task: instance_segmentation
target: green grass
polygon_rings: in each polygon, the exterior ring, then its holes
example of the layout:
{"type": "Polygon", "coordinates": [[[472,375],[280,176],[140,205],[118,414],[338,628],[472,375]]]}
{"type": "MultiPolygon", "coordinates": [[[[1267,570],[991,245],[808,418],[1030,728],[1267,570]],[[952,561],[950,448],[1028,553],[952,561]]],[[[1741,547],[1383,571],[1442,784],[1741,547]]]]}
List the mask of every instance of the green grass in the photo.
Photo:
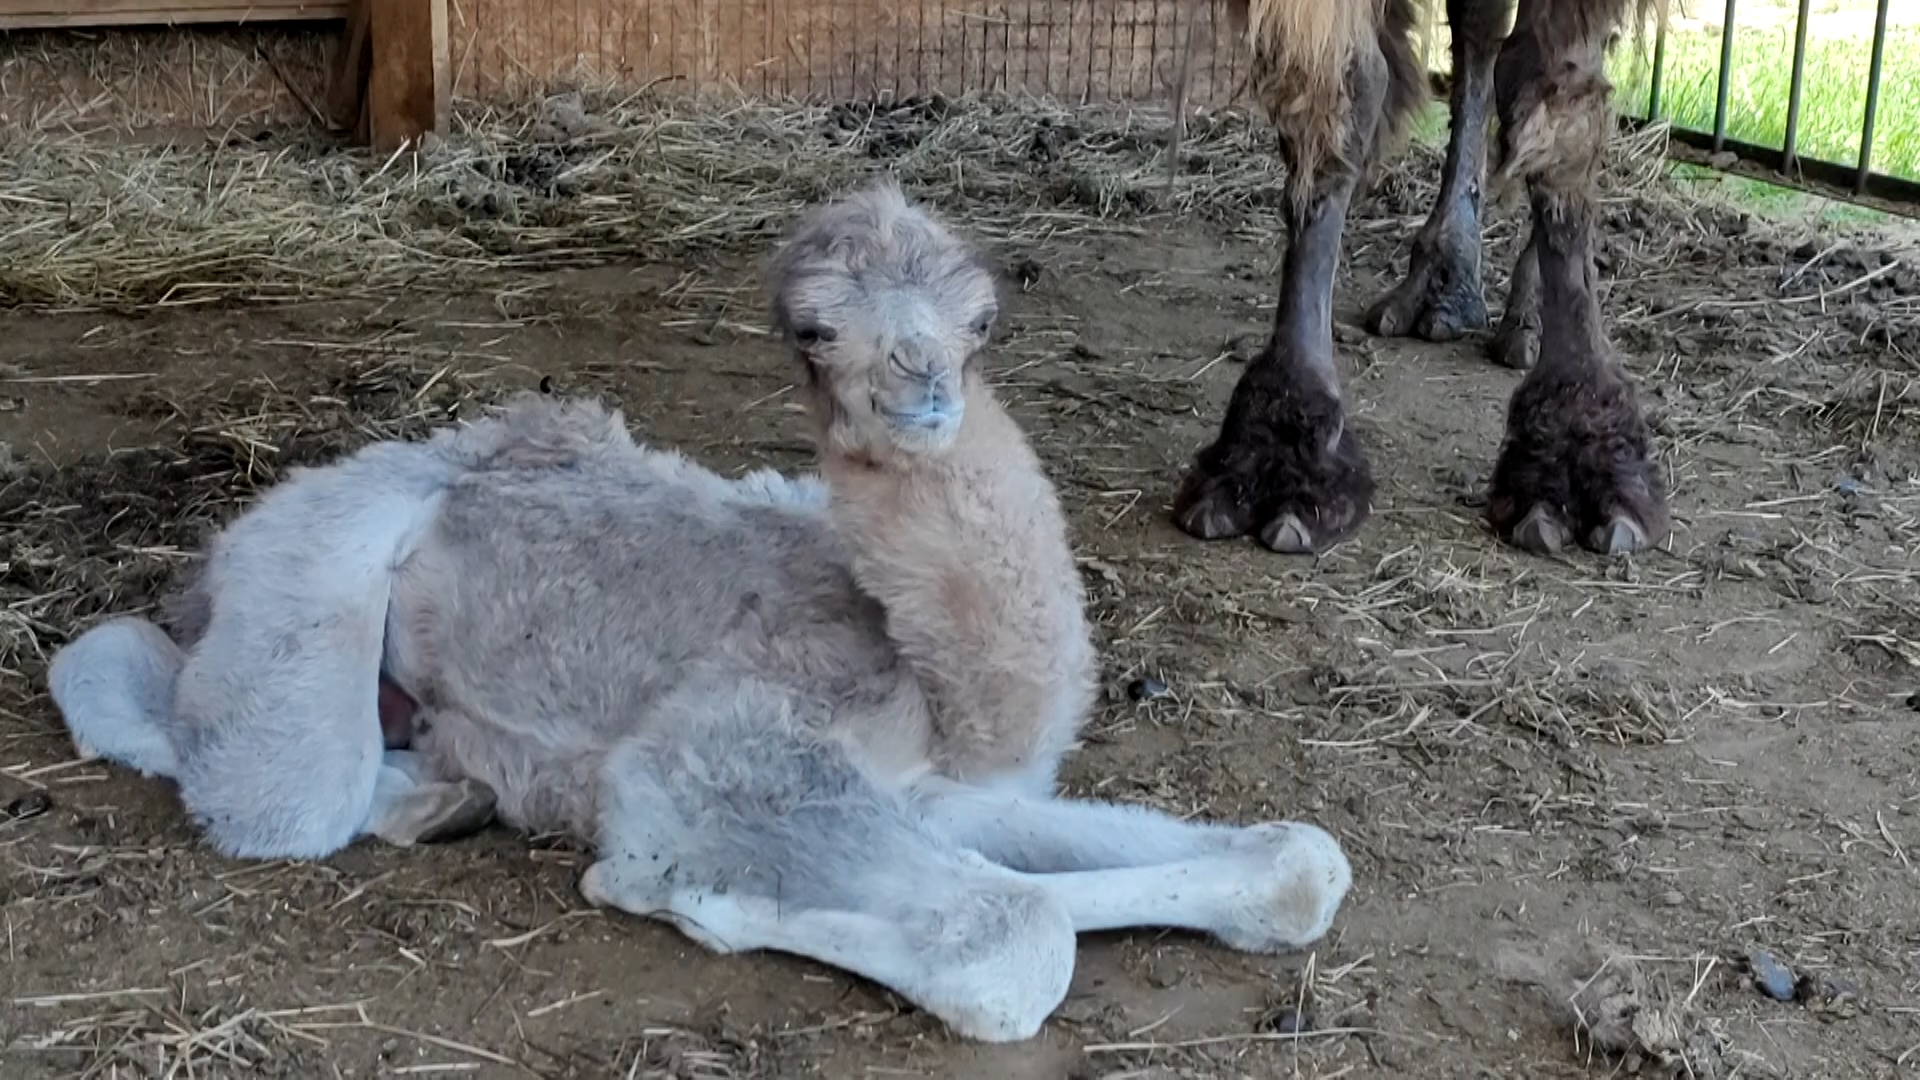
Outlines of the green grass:
{"type": "MultiPolygon", "coordinates": [[[[1797,150],[1802,157],[1822,159],[1849,167],[1857,163],[1871,50],[1870,23],[1875,0],[1814,0],[1809,32],[1797,150]]],[[[1795,0],[1739,0],[1741,28],[1736,30],[1726,132],[1735,139],[1777,148],[1783,144],[1791,73],[1795,0]]],[[[1903,6],[1920,0],[1897,0],[1886,41],[1871,168],[1877,171],[1920,181],[1920,28],[1903,6]]],[[[1897,220],[1881,212],[1767,182],[1673,161],[1666,167],[1671,180],[1695,193],[1724,200],[1770,217],[1834,226],[1890,227],[1897,220]]],[[[1677,127],[1708,133],[1712,129],[1720,46],[1720,30],[1696,25],[1669,28],[1660,113],[1677,127]]],[[[1624,41],[1609,60],[1609,75],[1616,85],[1615,109],[1632,116],[1645,116],[1654,36],[1650,26],[1641,52],[1624,41]]],[[[1449,116],[1443,100],[1416,115],[1411,134],[1418,141],[1436,147],[1446,144],[1449,116]]],[[[1439,70],[1449,70],[1449,29],[1440,20],[1426,46],[1426,63],[1439,70]]],[[[1719,11],[1724,0],[1672,0],[1675,16],[1719,11]]]]}
{"type": "Polygon", "coordinates": [[[1814,194],[1751,177],[1742,176],[1684,162],[1670,162],[1666,171],[1672,182],[1697,196],[1716,199],[1720,204],[1739,207],[1776,222],[1793,222],[1825,229],[1857,228],[1916,237],[1910,222],[1872,208],[1814,194]]]}
{"type": "MultiPolygon", "coordinates": [[[[1797,148],[1799,155],[1852,166],[1858,158],[1872,40],[1864,36],[1820,38],[1809,34],[1797,148]]],[[[1726,130],[1729,137],[1763,146],[1780,147],[1784,141],[1791,75],[1793,32],[1791,24],[1777,28],[1735,30],[1726,130]]],[[[1920,180],[1920,26],[1891,27],[1887,35],[1871,165],[1875,171],[1920,180]]],[[[1721,35],[1714,30],[1669,31],[1659,113],[1677,127],[1712,131],[1721,35]]],[[[1616,107],[1628,115],[1645,116],[1648,99],[1652,46],[1650,35],[1644,55],[1624,45],[1611,60],[1609,74],[1617,86],[1616,107]]]]}

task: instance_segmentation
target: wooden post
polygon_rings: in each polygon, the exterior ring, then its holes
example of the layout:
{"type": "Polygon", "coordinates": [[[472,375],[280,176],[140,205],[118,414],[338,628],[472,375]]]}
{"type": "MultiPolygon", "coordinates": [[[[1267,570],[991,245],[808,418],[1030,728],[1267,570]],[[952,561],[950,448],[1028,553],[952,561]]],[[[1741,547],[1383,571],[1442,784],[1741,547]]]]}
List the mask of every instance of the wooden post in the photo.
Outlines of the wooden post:
{"type": "Polygon", "coordinates": [[[368,139],[363,122],[367,117],[366,92],[371,70],[371,52],[368,40],[370,32],[370,0],[354,0],[349,10],[346,36],[342,41],[329,88],[328,103],[329,120],[335,128],[352,131],[356,140],[364,143],[368,139]]]}
{"type": "Polygon", "coordinates": [[[447,0],[366,0],[370,11],[369,37],[372,59],[367,98],[370,141],[378,152],[389,153],[429,132],[445,134],[450,96],[450,45],[447,0]]]}

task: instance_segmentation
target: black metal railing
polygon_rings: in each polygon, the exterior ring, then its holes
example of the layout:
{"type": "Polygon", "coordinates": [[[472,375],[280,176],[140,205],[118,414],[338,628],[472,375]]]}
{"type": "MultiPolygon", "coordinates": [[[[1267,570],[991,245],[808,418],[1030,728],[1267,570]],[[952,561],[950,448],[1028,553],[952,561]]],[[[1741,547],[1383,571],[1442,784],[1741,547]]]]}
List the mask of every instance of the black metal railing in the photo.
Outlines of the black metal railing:
{"type": "MultiPolygon", "coordinates": [[[[1805,156],[1800,145],[1812,0],[1798,0],[1794,33],[1788,103],[1781,146],[1772,148],[1728,136],[1729,102],[1735,56],[1737,0],[1725,0],[1711,129],[1702,132],[1668,120],[1673,139],[1717,155],[1727,151],[1764,167],[1791,183],[1810,183],[1847,193],[1920,209],[1920,182],[1872,168],[1892,0],[1877,0],[1857,159],[1850,163],[1805,156]]],[[[1629,118],[1642,122],[1661,120],[1662,94],[1668,59],[1667,26],[1664,20],[1656,30],[1644,118],[1629,118]]],[[[1906,121],[1920,124],[1920,116],[1906,121]]]]}

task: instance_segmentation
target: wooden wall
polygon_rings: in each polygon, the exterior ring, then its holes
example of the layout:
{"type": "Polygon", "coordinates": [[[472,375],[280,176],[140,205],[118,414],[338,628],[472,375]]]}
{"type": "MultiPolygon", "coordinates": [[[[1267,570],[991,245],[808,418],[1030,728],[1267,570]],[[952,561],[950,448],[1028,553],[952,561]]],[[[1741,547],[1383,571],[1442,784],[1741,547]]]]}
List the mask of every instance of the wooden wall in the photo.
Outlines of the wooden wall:
{"type": "Polygon", "coordinates": [[[330,60],[341,36],[338,24],[304,23],[268,28],[208,27],[0,31],[0,129],[22,127],[45,131],[84,130],[104,127],[123,130],[225,130],[312,123],[325,103],[330,60]]]}
{"type": "Polygon", "coordinates": [[[1197,33],[1196,101],[1223,101],[1239,77],[1238,56],[1222,23],[1216,45],[1213,5],[1204,0],[450,0],[455,94],[466,98],[511,96],[559,81],[613,79],[635,87],[668,80],[696,89],[718,85],[764,96],[861,98],[887,93],[1026,91],[1077,100],[1164,100],[1180,37],[1192,27],[1197,33]]]}
{"type": "MultiPolygon", "coordinates": [[[[740,90],[752,95],[827,99],[925,93],[1030,92],[1072,101],[1141,101],[1164,105],[1182,34],[1196,35],[1191,103],[1225,105],[1237,87],[1244,59],[1207,0],[447,0],[454,97],[495,102],[570,85],[740,90]]],[[[198,26],[0,31],[0,124],[41,128],[245,128],[312,121],[326,108],[329,66],[344,36],[338,22],[259,26],[198,26]]]]}

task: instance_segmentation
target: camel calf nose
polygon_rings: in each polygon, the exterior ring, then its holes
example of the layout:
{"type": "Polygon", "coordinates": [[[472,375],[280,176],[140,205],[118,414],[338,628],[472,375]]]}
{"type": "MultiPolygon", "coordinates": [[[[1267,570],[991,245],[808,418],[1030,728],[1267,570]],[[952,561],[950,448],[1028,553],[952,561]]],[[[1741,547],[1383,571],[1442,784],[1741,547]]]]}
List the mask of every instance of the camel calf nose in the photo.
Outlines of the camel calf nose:
{"type": "Polygon", "coordinates": [[[889,369],[900,377],[926,382],[934,382],[950,374],[951,368],[941,357],[936,345],[916,339],[910,339],[897,344],[889,351],[888,360],[889,369]]]}

